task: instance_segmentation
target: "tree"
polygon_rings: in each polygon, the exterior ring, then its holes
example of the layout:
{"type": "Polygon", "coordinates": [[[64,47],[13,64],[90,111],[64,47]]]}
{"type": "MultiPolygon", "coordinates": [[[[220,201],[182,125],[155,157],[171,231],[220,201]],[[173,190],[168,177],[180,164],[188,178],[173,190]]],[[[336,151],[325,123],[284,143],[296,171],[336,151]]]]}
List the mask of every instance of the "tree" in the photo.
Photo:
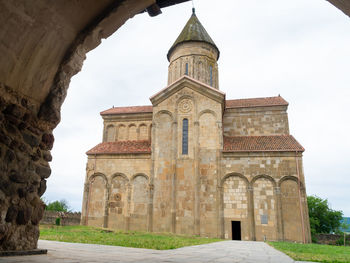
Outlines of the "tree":
{"type": "Polygon", "coordinates": [[[68,203],[65,199],[61,199],[63,200],[51,202],[47,203],[46,207],[45,209],[49,211],[70,212],[69,211],[70,207],[69,207],[68,203]]]}
{"type": "Polygon", "coordinates": [[[329,206],[327,199],[323,199],[319,197],[315,196],[307,196],[308,205],[310,222],[311,234],[313,235],[317,233],[329,233],[338,231],[338,230],[341,225],[341,220],[344,212],[340,211],[332,210],[329,206]]]}

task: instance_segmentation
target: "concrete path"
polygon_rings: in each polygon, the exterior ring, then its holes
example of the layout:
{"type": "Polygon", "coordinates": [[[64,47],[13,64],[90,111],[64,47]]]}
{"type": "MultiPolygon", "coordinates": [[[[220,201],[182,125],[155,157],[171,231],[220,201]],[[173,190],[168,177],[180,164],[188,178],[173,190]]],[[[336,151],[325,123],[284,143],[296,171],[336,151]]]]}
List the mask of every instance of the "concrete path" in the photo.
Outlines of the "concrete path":
{"type": "Polygon", "coordinates": [[[240,241],[225,241],[202,245],[180,248],[178,249],[161,251],[157,250],[132,248],[112,246],[59,242],[53,241],[39,240],[38,247],[44,249],[48,249],[48,255],[17,256],[13,257],[0,257],[0,262],[12,263],[13,262],[20,263],[24,262],[33,263],[75,263],[82,262],[86,263],[137,262],[147,263],[164,262],[199,263],[236,263],[240,262],[249,263],[295,263],[291,258],[262,242],[240,241]]]}

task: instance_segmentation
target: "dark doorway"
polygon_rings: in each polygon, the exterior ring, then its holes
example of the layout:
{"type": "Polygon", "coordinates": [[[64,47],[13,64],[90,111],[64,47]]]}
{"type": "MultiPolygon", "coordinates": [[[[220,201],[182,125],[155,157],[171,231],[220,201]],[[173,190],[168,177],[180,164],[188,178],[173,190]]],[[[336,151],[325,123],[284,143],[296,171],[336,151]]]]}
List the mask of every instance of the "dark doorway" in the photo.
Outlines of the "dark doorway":
{"type": "Polygon", "coordinates": [[[241,240],[241,222],[239,221],[231,221],[232,227],[232,240],[241,240]]]}

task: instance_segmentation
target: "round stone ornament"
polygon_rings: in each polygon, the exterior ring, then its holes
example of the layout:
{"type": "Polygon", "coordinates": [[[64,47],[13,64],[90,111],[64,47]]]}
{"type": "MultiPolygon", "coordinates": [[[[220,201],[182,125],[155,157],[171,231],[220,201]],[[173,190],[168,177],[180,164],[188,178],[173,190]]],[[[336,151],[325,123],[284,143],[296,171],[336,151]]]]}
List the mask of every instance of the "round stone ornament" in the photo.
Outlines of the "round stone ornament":
{"type": "Polygon", "coordinates": [[[193,104],[192,106],[192,101],[189,99],[183,99],[179,104],[179,110],[184,113],[190,112],[192,110],[193,104]]]}

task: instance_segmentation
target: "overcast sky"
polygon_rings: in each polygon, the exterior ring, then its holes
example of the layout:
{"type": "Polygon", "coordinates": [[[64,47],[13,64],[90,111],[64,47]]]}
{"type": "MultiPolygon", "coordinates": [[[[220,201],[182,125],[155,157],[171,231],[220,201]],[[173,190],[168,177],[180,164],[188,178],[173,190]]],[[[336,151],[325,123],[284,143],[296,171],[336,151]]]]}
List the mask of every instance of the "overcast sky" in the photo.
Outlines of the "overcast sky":
{"type": "MultiPolygon", "coordinates": [[[[292,1],[270,0],[225,0],[216,1],[198,0],[195,3],[197,16],[220,50],[219,69],[219,80],[220,90],[226,93],[226,99],[274,96],[279,94],[289,102],[289,115],[290,133],[305,147],[304,160],[307,194],[327,198],[333,209],[342,210],[345,216],[350,216],[350,88],[350,18],[324,0],[296,0],[292,1]]],[[[168,62],[166,56],[168,50],[178,36],[191,14],[192,2],[163,9],[161,15],[151,18],[146,13],[135,16],[96,49],[88,53],[82,71],[72,78],[67,98],[62,107],[62,121],[54,131],[55,143],[53,150],[52,174],[48,181],[48,187],[44,197],[49,201],[66,199],[74,211],[81,211],[86,160],[86,151],[101,142],[103,123],[99,113],[113,106],[150,105],[149,97],[166,86],[168,62]]]]}

